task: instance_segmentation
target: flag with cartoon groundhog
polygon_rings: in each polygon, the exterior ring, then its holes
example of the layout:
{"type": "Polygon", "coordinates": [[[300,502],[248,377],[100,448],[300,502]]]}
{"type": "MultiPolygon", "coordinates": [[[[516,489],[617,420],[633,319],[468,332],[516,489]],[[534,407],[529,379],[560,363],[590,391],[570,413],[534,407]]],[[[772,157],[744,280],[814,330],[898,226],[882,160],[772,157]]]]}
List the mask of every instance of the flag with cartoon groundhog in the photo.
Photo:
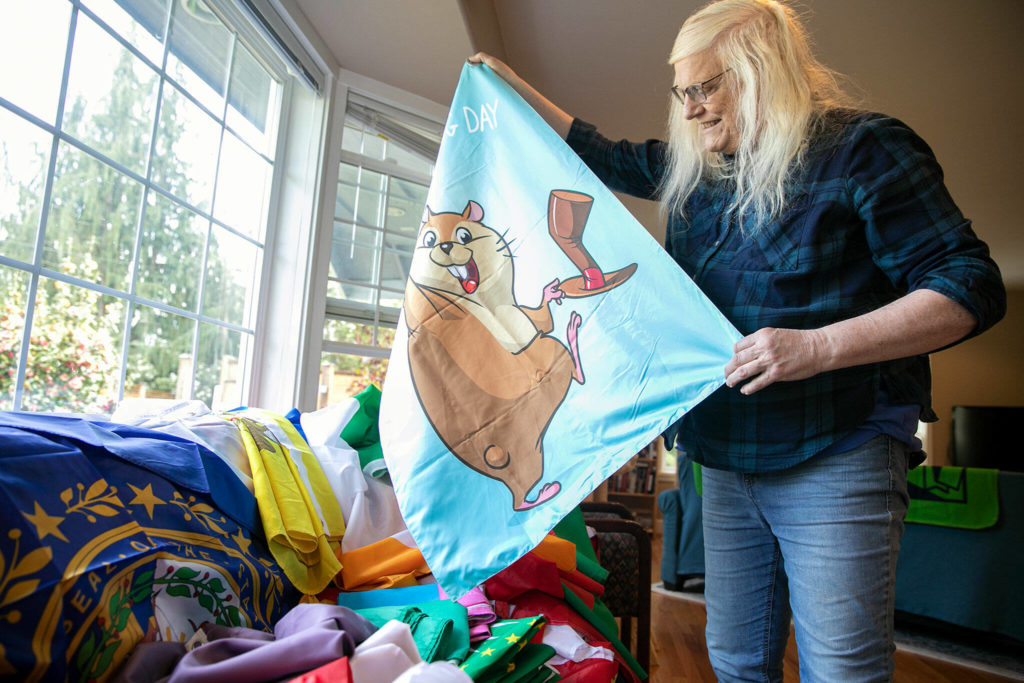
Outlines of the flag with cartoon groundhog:
{"type": "Polygon", "coordinates": [[[486,65],[466,65],[453,98],[418,235],[382,398],[380,428],[383,451],[405,521],[439,583],[452,596],[461,595],[531,550],[569,511],[664,430],[724,382],[723,368],[739,335],[659,245],[550,127],[486,65]]]}

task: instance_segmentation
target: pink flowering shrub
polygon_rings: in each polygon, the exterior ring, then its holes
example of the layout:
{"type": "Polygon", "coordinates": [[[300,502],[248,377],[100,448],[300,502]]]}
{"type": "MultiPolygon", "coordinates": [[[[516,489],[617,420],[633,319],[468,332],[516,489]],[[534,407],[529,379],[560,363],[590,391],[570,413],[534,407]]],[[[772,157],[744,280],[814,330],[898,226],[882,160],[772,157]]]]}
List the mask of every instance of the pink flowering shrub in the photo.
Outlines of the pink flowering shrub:
{"type": "MultiPolygon", "coordinates": [[[[123,302],[94,291],[60,281],[41,278],[37,290],[32,319],[21,409],[35,411],[110,412],[116,400],[120,363],[120,336],[124,307],[123,302]]],[[[0,272],[0,391],[0,402],[10,402],[17,377],[25,321],[25,291],[19,279],[2,277],[0,272]]],[[[94,279],[97,264],[87,257],[79,266],[66,261],[62,268],[67,274],[87,280],[94,279]]]]}

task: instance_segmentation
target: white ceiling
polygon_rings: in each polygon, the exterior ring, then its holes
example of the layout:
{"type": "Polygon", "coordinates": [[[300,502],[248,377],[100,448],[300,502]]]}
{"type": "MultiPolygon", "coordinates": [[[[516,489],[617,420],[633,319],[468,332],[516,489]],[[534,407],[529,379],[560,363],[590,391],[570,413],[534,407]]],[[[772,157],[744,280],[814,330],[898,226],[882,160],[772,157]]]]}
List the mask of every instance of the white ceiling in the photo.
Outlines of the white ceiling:
{"type": "MultiPolygon", "coordinates": [[[[464,61],[479,46],[499,56],[565,110],[594,122],[609,136],[637,139],[663,136],[672,73],[665,60],[682,20],[703,3],[696,0],[283,0],[286,8],[318,35],[310,37],[333,65],[417,94],[447,107],[464,61]]],[[[1020,64],[1024,63],[1024,1],[986,0],[968,4],[958,0],[806,0],[801,6],[822,61],[848,76],[866,106],[903,118],[928,141],[945,169],[948,187],[979,235],[988,242],[1008,284],[1024,286],[1024,238],[1018,205],[1024,173],[1024,129],[1018,117],[1024,103],[1020,64]]],[[[656,237],[664,232],[651,203],[627,200],[627,204],[656,237]]]]}

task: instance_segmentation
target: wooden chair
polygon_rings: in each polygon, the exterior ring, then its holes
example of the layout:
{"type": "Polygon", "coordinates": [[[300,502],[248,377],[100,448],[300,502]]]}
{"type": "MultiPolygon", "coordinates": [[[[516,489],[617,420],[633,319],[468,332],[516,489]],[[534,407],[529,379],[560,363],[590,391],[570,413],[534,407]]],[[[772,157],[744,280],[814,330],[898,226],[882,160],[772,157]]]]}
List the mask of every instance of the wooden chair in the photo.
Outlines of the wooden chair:
{"type": "Polygon", "coordinates": [[[609,573],[602,599],[613,615],[620,619],[620,640],[632,652],[643,669],[649,672],[650,658],[651,583],[651,539],[646,529],[636,521],[627,507],[617,503],[583,502],[581,506],[585,522],[596,532],[600,563],[609,573]],[[632,646],[632,623],[635,618],[637,625],[636,645],[632,646]]]}

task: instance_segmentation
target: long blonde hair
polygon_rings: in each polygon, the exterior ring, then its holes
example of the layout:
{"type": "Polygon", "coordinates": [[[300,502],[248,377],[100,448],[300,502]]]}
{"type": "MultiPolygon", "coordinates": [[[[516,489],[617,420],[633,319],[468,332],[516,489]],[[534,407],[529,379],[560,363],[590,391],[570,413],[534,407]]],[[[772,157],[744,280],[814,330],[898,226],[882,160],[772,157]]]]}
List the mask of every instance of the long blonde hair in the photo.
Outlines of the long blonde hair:
{"type": "Polygon", "coordinates": [[[811,51],[806,31],[791,8],[774,0],[717,0],[695,13],[682,26],[669,57],[669,65],[708,51],[718,59],[722,69],[729,69],[724,87],[733,87],[740,140],[731,164],[720,154],[705,150],[698,125],[684,118],[683,106],[673,98],[669,121],[670,164],[660,190],[663,209],[685,215],[684,203],[702,179],[735,181],[735,194],[729,208],[740,220],[740,226],[750,234],[780,214],[787,199],[787,186],[793,172],[803,161],[809,139],[823,124],[825,111],[851,102],[837,83],[837,74],[817,61],[811,51]]]}

